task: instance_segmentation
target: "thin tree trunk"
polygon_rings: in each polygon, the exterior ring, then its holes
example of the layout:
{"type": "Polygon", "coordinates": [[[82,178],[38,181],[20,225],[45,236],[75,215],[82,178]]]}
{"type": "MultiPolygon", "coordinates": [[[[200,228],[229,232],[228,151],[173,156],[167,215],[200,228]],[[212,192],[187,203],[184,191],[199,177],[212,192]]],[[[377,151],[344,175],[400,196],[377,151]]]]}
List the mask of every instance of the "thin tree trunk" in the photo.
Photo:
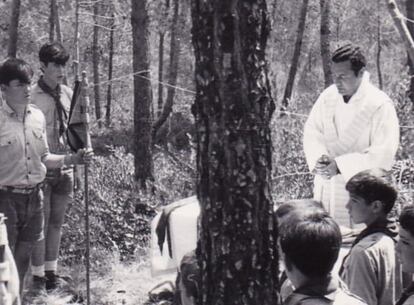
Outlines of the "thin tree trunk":
{"type": "Polygon", "coordinates": [[[131,18],[133,41],[133,72],[144,71],[139,75],[134,74],[134,125],[135,179],[144,190],[148,181],[153,179],[152,141],[151,134],[152,124],[151,111],[152,99],[151,82],[142,77],[150,78],[149,69],[150,71],[149,34],[149,18],[147,8],[147,0],[143,0],[139,1],[131,0],[131,18]]]}
{"type": "Polygon", "coordinates": [[[111,121],[111,111],[112,89],[112,81],[113,67],[114,45],[115,20],[115,16],[113,12],[112,14],[111,29],[109,37],[109,52],[108,73],[108,78],[107,95],[106,116],[106,125],[109,126],[111,121]]]}
{"type": "Polygon", "coordinates": [[[411,61],[414,62],[414,41],[406,25],[401,16],[402,16],[400,11],[399,10],[395,1],[393,0],[386,0],[387,7],[394,21],[394,23],[404,42],[406,46],[407,50],[409,56],[411,61]]]}
{"type": "Polygon", "coordinates": [[[159,59],[158,80],[159,80],[158,87],[158,95],[157,114],[157,118],[159,118],[161,114],[163,105],[163,71],[164,51],[164,41],[165,33],[163,30],[159,32],[159,59]]]}
{"type": "Polygon", "coordinates": [[[170,114],[172,110],[174,102],[175,91],[175,87],[177,83],[178,75],[178,69],[180,53],[180,43],[179,34],[182,27],[183,19],[185,15],[184,6],[180,7],[180,0],[174,0],[174,9],[172,27],[171,32],[170,53],[170,57],[168,79],[168,83],[167,96],[165,104],[160,115],[157,119],[153,126],[153,139],[155,139],[156,134],[159,129],[164,123],[170,114]]]}
{"type": "Polygon", "coordinates": [[[268,35],[270,30],[266,4],[266,0],[244,0],[234,1],[192,0],[193,42],[196,61],[195,71],[196,95],[193,111],[195,117],[197,136],[197,168],[198,172],[197,193],[201,210],[201,224],[197,254],[201,275],[200,297],[197,304],[204,305],[235,304],[242,305],[277,305],[278,263],[269,183],[271,172],[271,141],[270,122],[274,107],[267,72],[265,53],[268,35]]]}
{"type": "Polygon", "coordinates": [[[56,38],[58,42],[63,43],[63,40],[62,35],[60,22],[59,11],[58,6],[56,2],[54,2],[55,6],[55,13],[56,21],[55,19],[56,31],[56,38]]]}
{"type": "Polygon", "coordinates": [[[49,25],[49,41],[52,42],[55,40],[55,31],[56,13],[56,0],[51,0],[50,2],[50,6],[49,25]]]}
{"type": "Polygon", "coordinates": [[[381,19],[380,8],[380,4],[378,1],[377,6],[377,51],[376,58],[377,72],[378,76],[379,88],[382,89],[383,87],[383,82],[381,68],[381,54],[382,50],[381,41],[381,19]]]}
{"type": "Polygon", "coordinates": [[[8,55],[9,57],[13,57],[15,58],[17,53],[18,31],[19,22],[20,10],[21,1],[19,0],[13,0],[10,20],[9,31],[8,55]]]}
{"type": "Polygon", "coordinates": [[[293,55],[286,85],[282,102],[282,110],[286,109],[289,103],[289,101],[292,95],[295,78],[299,62],[299,58],[300,56],[303,37],[305,28],[307,11],[308,5],[309,0],[303,0],[302,6],[300,12],[297,34],[293,55]]]}
{"type": "MultiPolygon", "coordinates": [[[[414,66],[413,62],[408,55],[408,60],[410,79],[410,83],[408,95],[413,104],[414,102],[414,66]]],[[[414,20],[414,0],[406,0],[406,6],[407,18],[411,20],[414,20]]],[[[414,37],[414,23],[407,21],[406,24],[411,37],[414,37]]]]}
{"type": "Polygon", "coordinates": [[[98,44],[99,38],[99,26],[98,22],[99,6],[100,4],[97,0],[94,4],[94,12],[93,43],[93,48],[92,46],[93,54],[92,56],[93,60],[93,68],[94,90],[95,112],[96,118],[98,122],[98,126],[101,127],[102,125],[101,116],[100,93],[100,86],[99,65],[100,57],[98,44]]]}
{"type": "Polygon", "coordinates": [[[325,87],[327,87],[333,83],[333,80],[331,68],[331,53],[330,46],[332,33],[331,30],[331,9],[332,5],[331,0],[320,0],[321,14],[320,38],[321,46],[321,52],[323,71],[324,71],[325,87]]]}

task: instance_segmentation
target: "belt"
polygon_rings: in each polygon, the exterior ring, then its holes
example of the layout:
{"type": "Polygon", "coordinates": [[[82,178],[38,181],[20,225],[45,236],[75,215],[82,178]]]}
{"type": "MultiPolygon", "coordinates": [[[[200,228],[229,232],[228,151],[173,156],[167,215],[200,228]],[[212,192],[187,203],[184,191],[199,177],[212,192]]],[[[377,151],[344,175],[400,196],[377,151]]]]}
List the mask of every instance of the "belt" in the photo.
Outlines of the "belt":
{"type": "Polygon", "coordinates": [[[0,186],[0,190],[12,193],[23,194],[30,194],[39,189],[42,185],[42,183],[40,183],[34,186],[21,186],[23,187],[17,186],[0,186]]]}

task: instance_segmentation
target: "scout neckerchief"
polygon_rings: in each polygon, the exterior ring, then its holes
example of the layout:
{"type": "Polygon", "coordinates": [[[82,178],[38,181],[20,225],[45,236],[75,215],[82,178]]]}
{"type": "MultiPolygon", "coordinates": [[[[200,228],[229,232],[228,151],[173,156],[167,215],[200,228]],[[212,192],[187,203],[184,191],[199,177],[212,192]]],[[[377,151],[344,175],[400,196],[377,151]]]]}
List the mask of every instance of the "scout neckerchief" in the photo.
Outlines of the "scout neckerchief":
{"type": "Polygon", "coordinates": [[[324,137],[328,150],[333,157],[342,155],[350,151],[364,130],[369,124],[373,115],[378,108],[379,107],[377,103],[370,103],[366,98],[367,90],[370,85],[369,80],[369,72],[364,72],[361,83],[355,94],[351,98],[351,100],[357,100],[361,105],[357,113],[343,134],[339,138],[337,127],[335,123],[335,111],[337,102],[337,98],[335,96],[327,98],[326,107],[326,111],[323,119],[325,128],[324,137]]]}
{"type": "Polygon", "coordinates": [[[355,240],[352,244],[351,249],[348,254],[344,257],[339,273],[340,275],[343,273],[344,269],[344,263],[347,259],[351,253],[353,247],[357,244],[364,238],[372,234],[378,233],[382,233],[388,236],[394,240],[395,242],[396,240],[395,239],[398,234],[398,227],[397,227],[395,219],[385,219],[387,220],[382,220],[374,223],[370,225],[366,228],[357,236],[355,240]]]}
{"type": "Polygon", "coordinates": [[[61,92],[61,88],[59,84],[57,85],[55,89],[50,88],[45,82],[42,75],[38,81],[38,84],[41,89],[47,94],[48,94],[54,99],[57,111],[59,122],[59,137],[61,137],[65,131],[66,129],[66,122],[68,117],[66,112],[63,106],[60,98],[61,92]]]}
{"type": "Polygon", "coordinates": [[[406,300],[412,295],[414,294],[414,282],[411,282],[409,286],[404,290],[401,296],[395,305],[403,305],[406,300]]]}

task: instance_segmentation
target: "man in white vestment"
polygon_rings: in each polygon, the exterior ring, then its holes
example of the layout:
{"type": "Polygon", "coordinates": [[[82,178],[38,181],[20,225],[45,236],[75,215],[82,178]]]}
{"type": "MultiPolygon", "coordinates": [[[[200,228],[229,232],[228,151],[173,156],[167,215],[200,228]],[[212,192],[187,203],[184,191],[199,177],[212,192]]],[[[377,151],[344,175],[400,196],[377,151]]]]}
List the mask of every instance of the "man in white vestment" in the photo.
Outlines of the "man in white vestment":
{"type": "Polygon", "coordinates": [[[308,166],[315,175],[314,186],[314,198],[323,202],[324,206],[339,224],[343,226],[352,227],[348,213],[345,207],[348,200],[348,194],[345,188],[346,182],[358,172],[376,167],[391,170],[399,143],[399,128],[397,115],[392,101],[385,93],[370,83],[369,74],[365,69],[366,60],[359,47],[351,44],[346,44],[336,50],[332,56],[332,70],[334,78],[334,83],[323,91],[315,103],[306,122],[304,130],[304,150],[308,166]]]}

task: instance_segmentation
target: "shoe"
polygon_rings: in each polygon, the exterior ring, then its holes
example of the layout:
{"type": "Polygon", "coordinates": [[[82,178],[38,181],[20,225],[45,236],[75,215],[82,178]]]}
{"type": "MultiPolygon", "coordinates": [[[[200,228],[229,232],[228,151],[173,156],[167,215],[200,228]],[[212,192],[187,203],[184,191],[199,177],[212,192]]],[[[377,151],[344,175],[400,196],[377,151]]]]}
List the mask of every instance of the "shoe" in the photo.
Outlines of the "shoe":
{"type": "Polygon", "coordinates": [[[33,276],[32,283],[32,290],[35,292],[41,292],[45,291],[46,287],[46,279],[45,277],[33,276]]]}
{"type": "Polygon", "coordinates": [[[58,275],[53,271],[46,271],[45,273],[45,277],[46,281],[45,284],[46,290],[50,292],[51,291],[58,289],[56,288],[61,288],[63,285],[68,284],[69,280],[70,282],[70,277],[63,277],[58,275]]]}

